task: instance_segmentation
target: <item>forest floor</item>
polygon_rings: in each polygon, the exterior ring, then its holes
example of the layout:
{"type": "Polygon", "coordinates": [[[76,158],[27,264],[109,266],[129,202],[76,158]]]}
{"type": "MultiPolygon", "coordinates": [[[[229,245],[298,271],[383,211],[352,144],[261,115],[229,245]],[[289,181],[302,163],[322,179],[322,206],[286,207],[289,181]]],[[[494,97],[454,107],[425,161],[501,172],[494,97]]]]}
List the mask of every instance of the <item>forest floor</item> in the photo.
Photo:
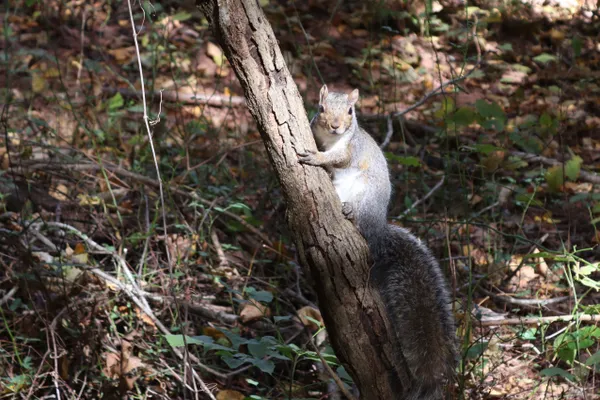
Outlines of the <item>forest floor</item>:
{"type": "MultiPolygon", "coordinates": [[[[146,131],[137,56],[127,2],[70,2],[25,0],[4,3],[1,12],[0,234],[0,399],[105,398],[326,399],[338,396],[318,353],[348,385],[349,377],[328,346],[309,276],[301,271],[285,225],[285,206],[255,124],[245,107],[242,90],[203,17],[187,2],[133,4],[153,148],[146,131]]],[[[597,5],[570,1],[479,1],[469,5],[456,0],[413,4],[323,1],[261,2],[311,117],[323,82],[335,90],[360,89],[360,122],[385,148],[395,189],[389,219],[413,231],[433,249],[451,283],[461,348],[457,381],[449,386],[449,399],[593,399],[600,393],[599,263],[600,181],[600,21],[597,5]]]]}

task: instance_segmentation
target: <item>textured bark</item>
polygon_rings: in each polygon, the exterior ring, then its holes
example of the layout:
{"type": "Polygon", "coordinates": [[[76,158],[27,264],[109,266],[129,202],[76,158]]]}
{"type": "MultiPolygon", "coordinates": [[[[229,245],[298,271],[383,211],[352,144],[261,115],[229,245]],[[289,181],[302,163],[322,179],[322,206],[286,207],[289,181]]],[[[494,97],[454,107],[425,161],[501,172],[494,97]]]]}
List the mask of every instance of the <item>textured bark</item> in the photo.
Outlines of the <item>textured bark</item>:
{"type": "Polygon", "coordinates": [[[290,230],[294,236],[301,264],[309,268],[316,286],[319,302],[329,336],[336,354],[353,378],[359,389],[363,399],[393,399],[408,381],[405,368],[396,366],[400,373],[392,373],[391,331],[384,317],[384,309],[378,296],[368,283],[370,265],[367,246],[363,238],[353,225],[342,216],[340,202],[324,169],[298,164],[297,152],[316,149],[302,99],[289,72],[270,25],[256,0],[197,0],[198,7],[206,16],[244,90],[248,107],[258,126],[287,203],[287,217],[290,230]]]}

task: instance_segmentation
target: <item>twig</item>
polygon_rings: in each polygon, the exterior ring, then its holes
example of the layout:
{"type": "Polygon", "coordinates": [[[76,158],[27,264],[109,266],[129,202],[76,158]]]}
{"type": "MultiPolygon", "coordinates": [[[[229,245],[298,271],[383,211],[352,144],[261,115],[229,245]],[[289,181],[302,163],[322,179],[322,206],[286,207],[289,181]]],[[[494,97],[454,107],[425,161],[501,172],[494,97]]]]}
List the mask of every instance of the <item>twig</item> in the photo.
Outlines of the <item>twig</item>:
{"type": "Polygon", "coordinates": [[[496,201],[496,202],[484,208],[478,212],[473,215],[473,217],[478,217],[490,210],[500,205],[500,201],[496,201]]]}
{"type": "Polygon", "coordinates": [[[348,400],[357,400],[348,390],[337,374],[333,371],[313,341],[312,336],[309,341],[315,352],[316,352],[322,363],[322,364],[330,376],[336,383],[340,390],[348,400]]]}
{"type": "Polygon", "coordinates": [[[163,227],[165,239],[165,250],[169,267],[172,270],[172,266],[170,253],[166,239],[168,234],[167,227],[166,212],[162,180],[159,166],[153,141],[152,132],[150,126],[145,91],[145,84],[141,59],[138,40],[137,38],[138,34],[136,30],[131,4],[131,0],[127,1],[133,38],[135,47],[138,64],[138,68],[140,76],[140,90],[142,95],[143,119],[146,129],[156,171],[161,205],[163,227]]]}
{"type": "Polygon", "coordinates": [[[575,321],[586,322],[600,322],[600,315],[594,314],[595,315],[585,314],[578,314],[574,315],[555,316],[545,317],[535,317],[511,318],[499,320],[495,319],[489,320],[485,319],[485,318],[478,322],[478,325],[484,327],[504,325],[535,325],[562,321],[563,322],[575,321]]]}
{"type": "MultiPolygon", "coordinates": [[[[229,96],[222,94],[212,93],[214,94],[192,93],[182,93],[176,90],[163,90],[159,92],[155,91],[153,94],[157,95],[161,93],[164,100],[168,101],[185,103],[190,104],[205,104],[216,107],[239,106],[245,106],[245,98],[240,96],[229,96]]],[[[109,88],[105,91],[113,94],[117,92],[126,97],[136,97],[140,95],[137,91],[129,89],[117,89],[109,88]]]]}
{"type": "MultiPolygon", "coordinates": [[[[144,294],[134,283],[130,286],[124,284],[115,278],[97,268],[92,268],[88,270],[106,281],[114,285],[124,292],[132,301],[138,307],[150,318],[163,334],[167,335],[172,334],[154,314],[152,310],[147,305],[145,300],[140,299],[144,294]],[[139,291],[137,296],[135,291],[139,291]]],[[[39,229],[43,226],[54,227],[67,230],[76,235],[97,252],[110,255],[120,264],[125,262],[119,255],[103,247],[77,229],[67,224],[55,222],[39,222],[29,225],[33,229],[39,229]]],[[[192,361],[202,369],[220,378],[225,379],[226,375],[216,371],[200,362],[198,358],[192,354],[188,355],[192,361]]],[[[178,348],[172,346],[172,349],[179,358],[184,359],[184,356],[178,348]]],[[[203,390],[205,389],[204,383],[200,380],[203,390]]],[[[209,392],[212,400],[216,400],[213,395],[209,392]]],[[[195,376],[197,372],[193,371],[195,376]]]]}
{"type": "MultiPolygon", "coordinates": [[[[187,301],[182,299],[182,305],[199,315],[210,320],[217,320],[229,324],[235,324],[239,320],[239,316],[221,311],[217,311],[211,310],[201,305],[187,301]]],[[[141,294],[153,301],[161,303],[167,303],[173,300],[173,296],[166,296],[141,290],[141,294]]]]}
{"type": "MultiPolygon", "coordinates": [[[[80,54],[77,71],[76,84],[79,89],[81,87],[80,83],[81,74],[83,67],[84,52],[85,36],[85,23],[87,15],[87,10],[88,9],[84,8],[82,14],[81,29],[80,50],[80,54]]],[[[77,92],[75,96],[79,96],[79,92],[77,92]]]]}
{"type": "Polygon", "coordinates": [[[528,307],[544,307],[548,305],[560,303],[565,301],[571,299],[571,296],[562,296],[554,298],[546,299],[523,299],[511,297],[509,294],[497,294],[490,291],[482,287],[479,287],[479,291],[480,290],[487,295],[501,302],[511,304],[528,307]]]}
{"type": "Polygon", "coordinates": [[[219,267],[223,268],[224,267],[228,267],[229,263],[226,257],[223,249],[218,238],[218,236],[215,229],[211,229],[211,239],[216,250],[219,261],[219,267]]]}
{"type": "Polygon", "coordinates": [[[56,326],[58,321],[67,310],[66,306],[55,316],[49,326],[48,331],[52,343],[53,353],[51,356],[54,362],[54,371],[52,372],[53,380],[56,392],[56,398],[59,400],[61,399],[60,390],[58,380],[60,377],[59,373],[58,360],[62,355],[58,353],[58,347],[56,341],[56,326]]]}
{"type": "Polygon", "coordinates": [[[407,215],[421,203],[425,201],[426,200],[441,187],[445,180],[445,176],[443,176],[441,180],[422,198],[418,200],[414,203],[406,210],[401,214],[401,216],[405,216],[407,215]]]}
{"type": "MultiPolygon", "coordinates": [[[[46,170],[53,168],[64,170],[68,169],[80,171],[94,169],[99,169],[103,168],[121,177],[130,178],[152,187],[158,187],[159,183],[155,180],[139,174],[130,171],[118,166],[110,164],[105,164],[101,165],[89,163],[67,163],[50,165],[46,163],[35,162],[30,164],[23,164],[24,168],[39,170],[46,170]]],[[[262,232],[250,224],[245,220],[239,216],[224,209],[216,209],[214,210],[235,220],[270,246],[273,247],[271,240],[262,232]]],[[[170,191],[175,194],[197,201],[211,208],[214,206],[215,200],[211,201],[205,199],[192,192],[187,192],[181,189],[174,187],[170,187],[170,191]]]]}
{"type": "Polygon", "coordinates": [[[391,116],[387,116],[387,131],[386,136],[384,140],[381,144],[380,147],[382,150],[386,148],[390,141],[393,135],[393,122],[391,116]]]}
{"type": "Polygon", "coordinates": [[[402,111],[391,114],[392,118],[398,118],[403,116],[409,112],[414,110],[424,104],[432,97],[445,93],[444,89],[448,86],[458,83],[468,78],[480,66],[482,61],[481,50],[476,34],[477,22],[477,18],[475,15],[475,22],[473,25],[473,37],[477,53],[477,60],[473,68],[463,75],[449,80],[441,84],[437,87],[429,92],[413,105],[402,111]]]}
{"type": "Polygon", "coordinates": [[[5,303],[9,301],[14,295],[17,292],[18,288],[16,285],[15,287],[11,288],[9,292],[1,298],[0,299],[0,306],[5,303]]]}
{"type": "MultiPolygon", "coordinates": [[[[563,163],[557,160],[545,157],[540,155],[536,155],[523,152],[515,151],[511,151],[510,155],[521,158],[525,161],[530,162],[539,162],[549,166],[553,166],[562,165],[563,163]]],[[[596,184],[600,184],[600,175],[592,172],[580,171],[579,175],[579,179],[583,181],[596,184]]]]}

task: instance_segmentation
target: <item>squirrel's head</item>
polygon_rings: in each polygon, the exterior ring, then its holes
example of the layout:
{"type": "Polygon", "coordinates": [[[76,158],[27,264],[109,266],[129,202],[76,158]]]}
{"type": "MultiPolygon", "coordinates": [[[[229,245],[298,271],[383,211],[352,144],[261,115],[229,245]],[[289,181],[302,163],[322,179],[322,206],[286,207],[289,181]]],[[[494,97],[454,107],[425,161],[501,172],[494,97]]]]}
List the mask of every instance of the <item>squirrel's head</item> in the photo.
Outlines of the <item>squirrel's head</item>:
{"type": "Polygon", "coordinates": [[[349,94],[333,92],[329,93],[326,85],[322,86],[320,93],[319,108],[317,122],[326,130],[332,134],[343,134],[356,122],[355,111],[355,103],[357,102],[359,95],[358,89],[355,89],[349,94]]]}

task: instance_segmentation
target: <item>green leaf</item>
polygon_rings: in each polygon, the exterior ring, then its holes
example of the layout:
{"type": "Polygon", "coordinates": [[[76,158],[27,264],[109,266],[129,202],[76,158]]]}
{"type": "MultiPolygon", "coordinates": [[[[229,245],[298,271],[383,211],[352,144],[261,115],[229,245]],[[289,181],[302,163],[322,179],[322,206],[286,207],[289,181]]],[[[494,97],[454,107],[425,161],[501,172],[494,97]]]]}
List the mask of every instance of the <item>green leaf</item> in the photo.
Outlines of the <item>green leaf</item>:
{"type": "Polygon", "coordinates": [[[576,36],[571,40],[571,44],[574,54],[575,57],[579,57],[581,54],[583,43],[582,39],[578,36],[576,36]]]}
{"type": "Polygon", "coordinates": [[[582,159],[582,158],[578,156],[573,156],[565,165],[565,173],[568,178],[572,181],[574,181],[578,178],[583,160],[582,159]]]}
{"type": "Polygon", "coordinates": [[[322,326],[322,322],[319,321],[307,315],[306,314],[305,318],[314,324],[319,328],[323,327],[322,326]]]}
{"type": "Polygon", "coordinates": [[[482,126],[486,129],[493,129],[499,132],[503,131],[505,126],[505,122],[504,119],[489,119],[482,122],[482,126]]]}
{"type": "Polygon", "coordinates": [[[540,371],[540,375],[545,376],[551,377],[556,376],[560,376],[571,381],[575,381],[575,376],[562,369],[557,367],[542,369],[544,370],[540,371]]]}
{"type": "Polygon", "coordinates": [[[587,276],[598,271],[598,265],[596,264],[589,264],[579,268],[577,271],[577,273],[582,275],[587,276]]]}
{"type": "Polygon", "coordinates": [[[235,369],[239,367],[243,364],[250,361],[251,359],[247,355],[241,354],[237,353],[239,354],[237,354],[233,356],[222,356],[221,359],[227,364],[230,369],[235,369]]]}
{"type": "Polygon", "coordinates": [[[272,358],[288,361],[292,360],[292,357],[285,354],[289,354],[289,351],[284,351],[284,353],[281,352],[277,349],[269,349],[267,353],[267,355],[271,357],[272,358]]]}
{"type": "Polygon", "coordinates": [[[182,347],[188,344],[202,345],[206,350],[221,350],[230,351],[233,349],[214,343],[213,337],[205,336],[186,336],[179,334],[176,335],[170,334],[168,335],[164,335],[165,338],[170,345],[174,347],[182,347]]]}
{"type": "Polygon", "coordinates": [[[444,118],[448,115],[454,111],[455,107],[454,99],[451,97],[444,97],[441,102],[440,108],[438,109],[434,112],[434,116],[438,118],[444,118]]]}
{"type": "Polygon", "coordinates": [[[474,122],[475,122],[476,116],[475,111],[470,107],[463,106],[457,109],[456,112],[447,118],[447,122],[456,124],[458,126],[467,126],[474,122]]]}
{"type": "Polygon", "coordinates": [[[257,359],[250,359],[249,361],[263,372],[270,374],[274,373],[275,365],[271,360],[257,359]]]}
{"type": "Polygon", "coordinates": [[[538,330],[537,328],[529,328],[520,334],[520,338],[524,340],[534,340],[537,338],[538,330]]]}
{"type": "Polygon", "coordinates": [[[576,349],[570,348],[569,346],[565,346],[567,347],[562,348],[557,351],[557,357],[568,364],[568,365],[572,365],[577,353],[576,349]]]}
{"type": "Polygon", "coordinates": [[[257,340],[252,340],[247,344],[248,350],[252,356],[257,357],[255,358],[260,358],[264,357],[267,353],[267,351],[269,346],[267,343],[256,341],[257,340]]]}
{"type": "Polygon", "coordinates": [[[170,334],[168,335],[164,335],[165,338],[169,344],[170,345],[174,347],[183,347],[185,344],[183,337],[183,335],[176,335],[170,334]]]}
{"type": "Polygon", "coordinates": [[[475,106],[480,115],[485,118],[492,118],[503,119],[505,118],[505,114],[501,107],[497,103],[493,102],[489,103],[486,101],[480,99],[475,102],[475,106]]]}
{"type": "Polygon", "coordinates": [[[476,152],[483,154],[489,154],[494,152],[497,151],[504,150],[500,147],[492,145],[494,144],[485,143],[481,143],[474,146],[473,147],[476,152]]]}
{"type": "Polygon", "coordinates": [[[529,205],[530,206],[535,206],[539,207],[543,206],[543,204],[541,200],[535,198],[536,194],[537,193],[532,193],[523,192],[519,193],[515,196],[515,200],[519,203],[520,203],[525,206],[529,205]]]}
{"type": "Polygon", "coordinates": [[[520,147],[524,150],[530,153],[539,154],[543,148],[543,144],[539,140],[533,136],[524,136],[519,132],[515,131],[510,133],[509,137],[511,141],[520,147]]]}
{"type": "Polygon", "coordinates": [[[124,105],[124,100],[120,93],[116,93],[114,96],[109,99],[108,104],[108,110],[110,111],[114,111],[118,109],[124,105]]]}
{"type": "Polygon", "coordinates": [[[540,118],[539,121],[540,126],[544,128],[548,128],[552,126],[553,120],[551,116],[548,113],[544,112],[540,118]]]}
{"type": "Polygon", "coordinates": [[[466,359],[470,359],[471,360],[479,358],[485,351],[487,349],[489,342],[487,341],[483,341],[485,342],[480,342],[476,343],[468,349],[466,355],[466,359]]]}
{"type": "Polygon", "coordinates": [[[142,113],[144,112],[144,108],[142,104],[136,104],[129,107],[127,109],[128,112],[137,113],[142,113]]]}
{"type": "Polygon", "coordinates": [[[529,67],[524,65],[518,64],[512,64],[511,66],[514,70],[528,74],[533,70],[529,67]]]}
{"type": "Polygon", "coordinates": [[[514,170],[528,166],[528,163],[521,158],[514,156],[509,156],[507,161],[504,164],[505,169],[514,170]]]}
{"type": "Polygon", "coordinates": [[[336,370],[336,372],[340,378],[347,382],[353,382],[352,378],[351,377],[347,372],[343,366],[339,366],[336,370]]]}
{"type": "Polygon", "coordinates": [[[248,339],[243,338],[239,335],[230,331],[223,329],[219,329],[222,333],[226,335],[226,336],[232,344],[233,349],[238,350],[240,345],[246,344],[248,343],[248,339]]]}
{"type": "Polygon", "coordinates": [[[585,361],[585,365],[588,366],[592,366],[600,364],[600,351],[597,351],[596,353],[591,356],[585,361]]]}
{"type": "Polygon", "coordinates": [[[184,21],[189,19],[193,16],[189,13],[184,11],[181,11],[171,16],[172,19],[175,20],[180,21],[184,21]]]}
{"type": "Polygon", "coordinates": [[[253,293],[249,293],[249,296],[253,299],[260,302],[269,303],[273,300],[273,295],[271,292],[267,291],[257,291],[253,293]]]}
{"type": "Polygon", "coordinates": [[[549,188],[553,191],[559,191],[562,186],[563,186],[564,182],[563,165],[557,165],[548,169],[545,174],[545,178],[548,184],[549,188]]]}
{"type": "MultiPolygon", "coordinates": [[[[200,336],[186,337],[187,342],[191,344],[199,344],[203,346],[207,350],[220,350],[230,351],[234,350],[230,347],[221,345],[217,343],[214,343],[214,339],[211,337],[203,335],[200,336]]],[[[228,344],[229,342],[223,338],[222,343],[228,344]]]]}
{"type": "Polygon", "coordinates": [[[545,53],[543,53],[533,58],[534,61],[538,63],[545,64],[553,61],[557,61],[557,57],[553,55],[545,53]]]}
{"type": "Polygon", "coordinates": [[[401,165],[417,167],[421,165],[421,162],[419,158],[411,156],[399,156],[389,152],[385,153],[387,159],[391,161],[395,162],[401,165]]]}

